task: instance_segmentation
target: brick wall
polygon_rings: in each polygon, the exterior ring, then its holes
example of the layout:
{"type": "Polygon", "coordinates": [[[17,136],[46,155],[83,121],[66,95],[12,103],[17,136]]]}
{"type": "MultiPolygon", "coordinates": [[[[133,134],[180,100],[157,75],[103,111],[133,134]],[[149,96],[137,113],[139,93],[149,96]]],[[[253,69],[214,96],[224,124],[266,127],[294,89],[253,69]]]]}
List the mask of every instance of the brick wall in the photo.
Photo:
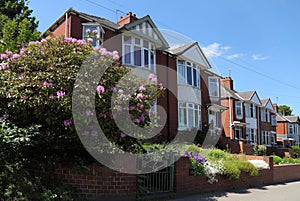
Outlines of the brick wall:
{"type": "Polygon", "coordinates": [[[77,197],[83,200],[118,200],[123,201],[130,200],[134,200],[136,196],[136,175],[130,174],[126,174],[115,171],[103,166],[91,167],[90,171],[83,171],[67,168],[60,167],[56,169],[56,174],[59,178],[63,179],[64,183],[68,184],[74,188],[77,197]]]}
{"type": "Polygon", "coordinates": [[[202,193],[222,191],[226,191],[234,189],[238,189],[251,187],[264,185],[273,183],[273,170],[264,170],[260,171],[258,177],[252,177],[247,173],[242,173],[239,180],[229,180],[223,176],[218,176],[218,182],[213,184],[209,184],[206,178],[201,176],[195,176],[189,175],[189,168],[187,164],[189,163],[188,158],[182,158],[176,163],[175,176],[175,190],[177,195],[185,195],[189,194],[202,193]]]}
{"type": "Polygon", "coordinates": [[[300,165],[275,165],[273,171],[274,172],[273,183],[279,183],[293,181],[300,180],[300,165]]]}

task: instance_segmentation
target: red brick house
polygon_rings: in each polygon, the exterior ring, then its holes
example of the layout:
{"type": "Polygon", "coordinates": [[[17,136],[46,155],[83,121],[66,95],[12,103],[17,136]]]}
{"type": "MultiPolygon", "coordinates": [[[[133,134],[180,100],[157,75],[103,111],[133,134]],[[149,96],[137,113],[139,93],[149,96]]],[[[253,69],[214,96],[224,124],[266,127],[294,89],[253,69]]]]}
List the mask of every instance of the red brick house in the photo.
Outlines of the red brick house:
{"type": "Polygon", "coordinates": [[[258,96],[256,91],[242,92],[238,92],[233,89],[233,80],[229,77],[221,79],[222,89],[222,98],[221,102],[223,106],[230,108],[228,110],[223,112],[222,119],[223,124],[224,128],[224,133],[225,137],[239,141],[247,141],[254,145],[261,145],[269,146],[276,145],[276,113],[274,109],[271,101],[269,98],[265,99],[260,99],[258,96]]]}
{"type": "MultiPolygon", "coordinates": [[[[281,114],[280,113],[276,113],[277,122],[276,133],[277,131],[277,140],[278,144],[284,147],[289,147],[295,145],[299,146],[299,139],[300,133],[299,129],[300,125],[300,121],[299,116],[285,116],[281,114]]],[[[275,103],[274,105],[274,109],[275,107],[276,112],[278,111],[278,107],[275,103]]]]}
{"type": "MultiPolygon", "coordinates": [[[[131,66],[140,68],[152,73],[156,73],[159,82],[163,83],[164,87],[173,87],[172,91],[177,93],[177,76],[170,76],[168,69],[177,70],[177,63],[176,56],[167,51],[169,45],[154,23],[148,15],[144,17],[140,18],[130,12],[123,17],[121,17],[117,23],[112,22],[106,19],[69,9],[44,32],[42,37],[54,37],[62,35],[69,37],[80,39],[87,39],[86,29],[98,31],[98,40],[94,39],[93,44],[102,46],[111,51],[116,49],[122,57],[122,63],[131,66]],[[159,65],[167,67],[168,68],[158,68],[159,65]]],[[[157,104],[164,108],[168,116],[167,121],[159,137],[159,140],[165,140],[169,141],[173,139],[177,133],[178,118],[178,112],[177,108],[178,102],[175,95],[174,95],[168,90],[166,90],[165,96],[157,100],[157,104]]]]}

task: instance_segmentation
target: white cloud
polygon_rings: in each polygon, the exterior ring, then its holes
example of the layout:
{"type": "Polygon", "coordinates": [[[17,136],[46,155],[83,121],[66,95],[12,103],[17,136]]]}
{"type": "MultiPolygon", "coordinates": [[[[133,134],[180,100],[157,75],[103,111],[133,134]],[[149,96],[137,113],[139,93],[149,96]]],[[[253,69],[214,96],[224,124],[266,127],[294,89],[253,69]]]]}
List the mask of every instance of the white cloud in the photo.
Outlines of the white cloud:
{"type": "Polygon", "coordinates": [[[219,57],[226,53],[230,48],[231,50],[231,47],[229,46],[223,46],[223,45],[216,42],[213,43],[205,47],[202,47],[203,52],[204,52],[207,57],[219,57]]]}
{"type": "Polygon", "coordinates": [[[226,55],[226,59],[227,59],[231,60],[240,58],[246,55],[242,53],[235,53],[237,54],[226,55]]]}
{"type": "Polygon", "coordinates": [[[269,58],[266,56],[264,56],[260,54],[253,54],[252,57],[253,60],[265,60],[269,58]]]}

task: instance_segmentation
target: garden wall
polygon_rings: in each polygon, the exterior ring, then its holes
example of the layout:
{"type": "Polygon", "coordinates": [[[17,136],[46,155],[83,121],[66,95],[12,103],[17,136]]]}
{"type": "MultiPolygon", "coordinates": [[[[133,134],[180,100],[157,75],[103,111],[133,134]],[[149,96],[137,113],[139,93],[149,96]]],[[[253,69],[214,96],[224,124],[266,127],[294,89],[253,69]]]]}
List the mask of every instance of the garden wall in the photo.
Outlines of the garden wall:
{"type": "Polygon", "coordinates": [[[251,177],[248,173],[242,173],[239,180],[233,180],[235,181],[229,180],[223,176],[218,176],[218,182],[213,184],[209,184],[206,178],[201,176],[196,176],[190,175],[189,170],[189,158],[182,158],[176,163],[175,176],[175,188],[177,195],[181,195],[210,192],[225,191],[235,189],[247,188],[256,186],[260,186],[273,183],[273,170],[263,170],[259,172],[259,176],[255,177],[251,177]]]}
{"type": "Polygon", "coordinates": [[[273,169],[273,182],[276,183],[280,183],[293,181],[300,180],[300,165],[298,164],[296,165],[275,165],[273,169]]]}
{"type": "Polygon", "coordinates": [[[114,171],[104,166],[91,167],[89,171],[80,170],[76,170],[69,168],[63,168],[61,167],[56,169],[56,175],[73,188],[73,192],[82,200],[114,200],[119,201],[135,200],[136,194],[136,175],[132,174],[127,174],[114,171]]]}
{"type": "MultiPolygon", "coordinates": [[[[176,195],[180,196],[192,194],[198,194],[210,192],[226,191],[236,189],[240,189],[276,183],[280,183],[298,180],[300,180],[300,165],[278,165],[273,166],[273,157],[246,156],[248,160],[253,159],[265,160],[270,166],[270,170],[260,170],[258,177],[252,177],[246,173],[242,173],[239,180],[229,180],[223,176],[218,176],[218,182],[213,184],[208,184],[206,177],[190,175],[189,164],[189,160],[187,157],[183,157],[175,163],[174,188],[176,195]]],[[[59,167],[56,171],[57,176],[63,179],[65,183],[73,187],[74,191],[79,198],[83,200],[95,200],[99,201],[103,200],[107,201],[112,200],[121,200],[127,201],[136,199],[136,185],[137,179],[136,175],[130,174],[126,174],[114,171],[104,166],[96,166],[98,167],[93,167],[88,171],[81,171],[68,168],[59,167]]]]}

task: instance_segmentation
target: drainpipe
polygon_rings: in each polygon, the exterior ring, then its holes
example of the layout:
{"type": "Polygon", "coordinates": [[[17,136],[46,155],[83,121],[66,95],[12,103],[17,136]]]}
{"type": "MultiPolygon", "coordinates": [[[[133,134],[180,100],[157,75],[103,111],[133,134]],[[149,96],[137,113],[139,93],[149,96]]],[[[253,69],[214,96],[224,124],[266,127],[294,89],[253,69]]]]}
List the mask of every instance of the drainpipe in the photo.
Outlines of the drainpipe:
{"type": "Polygon", "coordinates": [[[166,63],[167,67],[167,125],[168,123],[167,132],[167,141],[170,142],[170,130],[171,132],[170,123],[170,99],[169,95],[170,97],[169,86],[169,57],[170,55],[167,51],[167,65],[166,63]]]}
{"type": "Polygon", "coordinates": [[[230,123],[229,121],[230,125],[229,128],[230,126],[230,139],[233,139],[232,124],[232,113],[231,98],[229,94],[229,105],[230,119],[230,123]]]}
{"type": "Polygon", "coordinates": [[[65,37],[69,37],[69,33],[68,35],[69,29],[68,18],[68,14],[66,11],[65,19],[66,17],[65,22],[65,37]]]}

